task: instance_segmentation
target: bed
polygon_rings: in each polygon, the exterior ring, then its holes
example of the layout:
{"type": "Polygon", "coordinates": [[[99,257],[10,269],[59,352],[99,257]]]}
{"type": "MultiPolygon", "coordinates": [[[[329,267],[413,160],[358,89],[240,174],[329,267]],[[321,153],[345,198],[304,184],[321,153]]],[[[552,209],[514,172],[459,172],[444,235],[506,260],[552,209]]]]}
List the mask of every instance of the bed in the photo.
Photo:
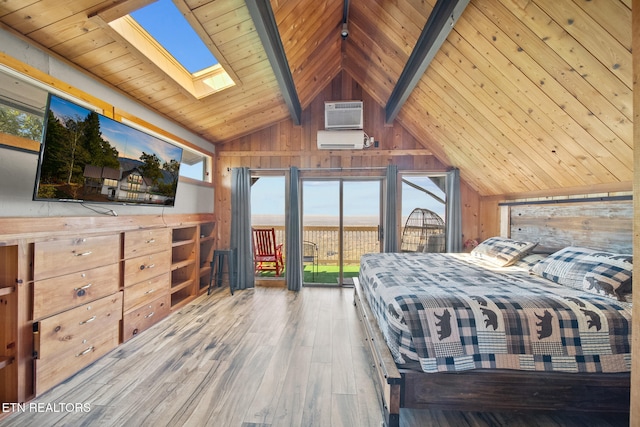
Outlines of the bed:
{"type": "Polygon", "coordinates": [[[536,244],[495,237],[484,242],[470,254],[403,253],[369,254],[362,257],[359,277],[355,282],[355,302],[364,325],[379,380],[381,399],[389,426],[399,425],[400,408],[450,409],[467,411],[544,410],[628,412],[631,362],[631,256],[580,247],[568,247],[549,255],[532,254],[536,244]]]}

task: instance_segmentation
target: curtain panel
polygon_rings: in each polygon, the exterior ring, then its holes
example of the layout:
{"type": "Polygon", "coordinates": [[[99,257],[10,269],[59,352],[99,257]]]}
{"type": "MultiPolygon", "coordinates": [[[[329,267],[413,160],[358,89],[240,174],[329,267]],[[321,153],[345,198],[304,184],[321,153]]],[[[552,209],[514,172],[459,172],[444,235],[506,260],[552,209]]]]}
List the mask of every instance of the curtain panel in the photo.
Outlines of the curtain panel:
{"type": "Polygon", "coordinates": [[[459,169],[455,168],[447,172],[445,183],[446,201],[446,252],[461,252],[463,247],[462,240],[461,200],[460,189],[460,180],[459,169]]]}
{"type": "Polygon", "coordinates": [[[299,170],[295,167],[290,167],[286,196],[286,211],[285,250],[285,276],[288,290],[294,291],[298,291],[302,288],[303,278],[302,264],[301,241],[302,241],[301,230],[300,200],[299,193],[299,170]]]}
{"type": "Polygon", "coordinates": [[[235,262],[236,280],[235,289],[241,289],[254,288],[255,282],[252,243],[250,198],[251,184],[251,176],[249,168],[233,168],[231,180],[231,223],[230,242],[231,248],[236,250],[235,262]]]}
{"type": "Polygon", "coordinates": [[[384,239],[383,248],[384,252],[398,252],[398,230],[396,208],[398,202],[397,197],[398,173],[397,165],[388,165],[386,173],[386,177],[384,217],[384,239]]]}

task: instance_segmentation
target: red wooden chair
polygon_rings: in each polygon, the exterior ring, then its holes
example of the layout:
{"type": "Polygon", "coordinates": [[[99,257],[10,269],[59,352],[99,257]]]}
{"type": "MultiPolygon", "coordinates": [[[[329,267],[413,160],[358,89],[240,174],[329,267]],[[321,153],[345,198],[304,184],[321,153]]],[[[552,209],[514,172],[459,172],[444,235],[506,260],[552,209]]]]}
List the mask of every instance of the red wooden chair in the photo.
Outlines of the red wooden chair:
{"type": "Polygon", "coordinates": [[[275,275],[279,277],[284,268],[282,253],[282,244],[276,244],[275,233],[275,228],[252,228],[253,240],[253,249],[255,269],[256,273],[263,271],[275,271],[275,275]]]}

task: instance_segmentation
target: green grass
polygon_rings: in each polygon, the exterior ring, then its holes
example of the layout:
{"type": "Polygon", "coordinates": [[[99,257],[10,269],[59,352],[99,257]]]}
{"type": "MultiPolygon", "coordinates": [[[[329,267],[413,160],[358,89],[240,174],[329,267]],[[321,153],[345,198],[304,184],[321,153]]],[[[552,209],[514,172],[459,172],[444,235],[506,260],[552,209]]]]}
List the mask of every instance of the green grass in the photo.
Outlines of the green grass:
{"type": "MultiPolygon", "coordinates": [[[[328,284],[337,284],[337,280],[339,275],[339,269],[337,265],[319,265],[314,275],[312,272],[312,265],[304,265],[303,280],[305,283],[328,284]]],[[[353,277],[357,277],[359,273],[359,265],[355,264],[343,266],[343,276],[346,278],[353,277]]],[[[263,272],[259,274],[259,277],[275,277],[275,273],[271,271],[269,272],[263,272]]],[[[284,273],[280,275],[283,277],[284,273]]]]}
{"type": "MultiPolygon", "coordinates": [[[[339,276],[339,269],[337,265],[320,265],[315,275],[313,275],[311,270],[312,266],[310,265],[305,265],[303,277],[304,283],[320,283],[337,284],[337,280],[339,276]]],[[[359,265],[345,265],[343,268],[343,277],[347,278],[350,277],[357,277],[359,273],[359,265]]]]}

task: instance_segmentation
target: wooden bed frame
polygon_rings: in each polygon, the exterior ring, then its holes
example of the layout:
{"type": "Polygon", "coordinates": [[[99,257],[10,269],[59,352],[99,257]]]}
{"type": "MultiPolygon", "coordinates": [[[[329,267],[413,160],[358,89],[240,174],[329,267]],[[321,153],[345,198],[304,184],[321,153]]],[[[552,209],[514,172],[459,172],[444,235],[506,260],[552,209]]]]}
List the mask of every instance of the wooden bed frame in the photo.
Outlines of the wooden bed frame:
{"type": "MultiPolygon", "coordinates": [[[[355,283],[355,303],[372,355],[379,386],[380,399],[388,426],[399,426],[400,408],[431,409],[467,411],[503,411],[518,410],[628,413],[630,409],[630,373],[612,373],[574,374],[570,373],[505,370],[473,370],[461,372],[432,373],[398,368],[383,338],[381,331],[356,278],[355,283]]],[[[517,202],[500,204],[502,232],[515,240],[540,241],[543,248],[559,248],[572,245],[600,248],[621,253],[632,253],[633,206],[630,196],[622,196],[521,203],[517,202]]]]}
{"type": "Polygon", "coordinates": [[[386,425],[390,427],[399,427],[400,408],[493,412],[518,410],[596,412],[613,412],[628,413],[630,406],[630,373],[602,374],[573,374],[569,373],[507,370],[473,370],[461,372],[431,373],[399,368],[394,361],[366,299],[363,295],[358,278],[354,278],[354,302],[365,332],[365,336],[371,351],[382,408],[384,412],[386,425]]]}

